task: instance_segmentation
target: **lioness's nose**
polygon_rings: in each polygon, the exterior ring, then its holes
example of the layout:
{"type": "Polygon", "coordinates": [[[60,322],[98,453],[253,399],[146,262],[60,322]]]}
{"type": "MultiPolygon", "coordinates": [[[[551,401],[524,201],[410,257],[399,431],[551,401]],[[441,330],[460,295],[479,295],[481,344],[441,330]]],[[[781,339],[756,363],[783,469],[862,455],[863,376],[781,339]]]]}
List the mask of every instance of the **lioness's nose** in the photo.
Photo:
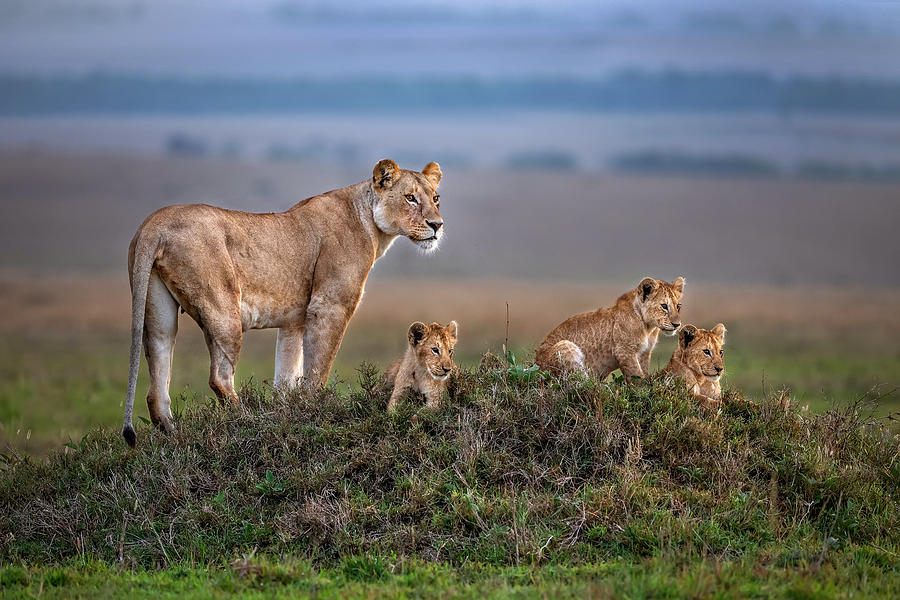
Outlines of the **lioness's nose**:
{"type": "Polygon", "coordinates": [[[427,223],[433,230],[436,235],[438,231],[439,231],[443,224],[443,222],[441,221],[427,221],[427,223]]]}

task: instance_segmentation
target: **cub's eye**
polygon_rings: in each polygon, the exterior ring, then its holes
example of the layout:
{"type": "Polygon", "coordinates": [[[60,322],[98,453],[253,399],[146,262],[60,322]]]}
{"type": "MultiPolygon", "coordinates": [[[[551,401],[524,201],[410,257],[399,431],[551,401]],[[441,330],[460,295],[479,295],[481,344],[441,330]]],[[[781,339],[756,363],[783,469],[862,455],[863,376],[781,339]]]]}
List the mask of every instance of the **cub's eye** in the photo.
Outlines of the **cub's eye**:
{"type": "Polygon", "coordinates": [[[668,305],[666,303],[662,303],[661,306],[663,310],[668,311],[669,309],[668,305]]]}
{"type": "Polygon", "coordinates": [[[450,349],[448,352],[448,353],[451,357],[453,354],[453,349],[450,349]]]}
{"type": "Polygon", "coordinates": [[[720,350],[720,356],[723,356],[724,354],[724,350],[720,350]]]}
{"type": "Polygon", "coordinates": [[[703,351],[705,355],[710,356],[711,356],[711,353],[709,349],[704,349],[703,351]]]}
{"type": "Polygon", "coordinates": [[[440,353],[439,349],[437,347],[433,347],[432,350],[432,351],[435,355],[439,355],[440,353]]]}
{"type": "Polygon", "coordinates": [[[413,194],[407,194],[406,193],[405,198],[409,203],[414,204],[418,204],[418,202],[413,194]]]}
{"type": "Polygon", "coordinates": [[[682,307],[681,303],[680,305],[679,303],[676,308],[678,312],[679,310],[679,313],[682,307]]]}

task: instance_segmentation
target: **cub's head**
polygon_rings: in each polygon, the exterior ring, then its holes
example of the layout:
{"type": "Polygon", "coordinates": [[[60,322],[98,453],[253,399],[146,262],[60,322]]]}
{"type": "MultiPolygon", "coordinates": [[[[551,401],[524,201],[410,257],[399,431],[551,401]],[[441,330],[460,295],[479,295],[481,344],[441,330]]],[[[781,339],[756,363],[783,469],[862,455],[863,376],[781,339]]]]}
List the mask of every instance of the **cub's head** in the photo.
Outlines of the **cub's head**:
{"type": "Polygon", "coordinates": [[[442,218],[439,212],[440,198],[437,189],[442,177],[440,166],[435,162],[428,163],[420,172],[401,170],[393,160],[383,159],[376,164],[373,170],[373,188],[375,195],[373,213],[376,224],[381,231],[390,235],[402,235],[410,239],[426,252],[436,249],[444,231],[442,218]]]}
{"type": "Polygon", "coordinates": [[[710,330],[700,329],[692,325],[685,325],[680,331],[677,352],[680,356],[682,362],[695,373],[710,379],[718,380],[724,369],[724,348],[726,328],[720,323],[710,330]]]}
{"type": "Polygon", "coordinates": [[[455,365],[452,358],[454,346],[457,342],[457,335],[458,327],[456,321],[452,321],[446,326],[441,326],[438,322],[427,325],[421,322],[416,322],[411,325],[408,332],[409,343],[416,355],[417,364],[424,367],[432,378],[439,381],[447,378],[455,365]]]}
{"type": "Polygon", "coordinates": [[[686,280],[681,276],[671,283],[647,277],[642,280],[636,289],[635,307],[646,325],[659,327],[666,335],[674,335],[681,323],[680,319],[681,301],[686,280]]]}

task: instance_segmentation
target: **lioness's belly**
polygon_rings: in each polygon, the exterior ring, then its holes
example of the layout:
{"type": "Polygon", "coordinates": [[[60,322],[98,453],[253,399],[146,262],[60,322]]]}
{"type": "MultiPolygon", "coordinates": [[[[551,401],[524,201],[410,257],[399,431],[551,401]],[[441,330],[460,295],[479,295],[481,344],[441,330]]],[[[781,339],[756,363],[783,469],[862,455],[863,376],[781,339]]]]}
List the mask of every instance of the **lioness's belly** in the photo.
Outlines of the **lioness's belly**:
{"type": "Polygon", "coordinates": [[[298,303],[296,299],[282,303],[271,299],[251,298],[242,298],[240,305],[241,321],[243,330],[271,328],[278,328],[297,325],[305,321],[306,302],[298,303]]]}

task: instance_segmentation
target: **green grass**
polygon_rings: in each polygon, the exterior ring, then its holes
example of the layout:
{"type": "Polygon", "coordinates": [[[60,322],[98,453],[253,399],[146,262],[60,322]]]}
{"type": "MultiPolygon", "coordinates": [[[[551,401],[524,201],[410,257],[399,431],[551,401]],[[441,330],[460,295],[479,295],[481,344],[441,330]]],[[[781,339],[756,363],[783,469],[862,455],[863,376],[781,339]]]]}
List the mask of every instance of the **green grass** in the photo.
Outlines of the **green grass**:
{"type": "Polygon", "coordinates": [[[169,437],[140,424],[137,450],[128,450],[117,430],[97,430],[44,460],[12,453],[0,465],[0,565],[0,590],[7,596],[155,596],[204,597],[229,594],[336,597],[728,597],[893,597],[900,589],[900,454],[896,428],[861,414],[856,406],[819,415],[801,413],[778,394],[750,403],[732,388],[720,414],[698,407],[679,386],[660,380],[600,383],[576,378],[558,382],[537,374],[508,374],[506,370],[462,372],[440,412],[426,411],[413,397],[393,416],[384,413],[388,393],[378,385],[376,370],[362,368],[355,388],[299,389],[286,394],[258,384],[242,390],[243,409],[201,401],[179,405],[177,430],[169,437]]]}
{"type": "Polygon", "coordinates": [[[873,389],[877,390],[881,403],[878,409],[879,415],[900,411],[900,396],[895,392],[900,382],[900,357],[889,354],[875,355],[865,354],[849,355],[831,350],[813,348],[793,352],[777,351],[764,355],[736,349],[729,352],[726,384],[745,390],[754,397],[760,397],[764,392],[787,387],[798,405],[810,405],[811,410],[818,412],[841,406],[870,394],[873,389]]]}
{"type": "Polygon", "coordinates": [[[351,556],[337,568],[318,569],[308,561],[285,557],[270,559],[237,559],[232,566],[204,567],[181,565],[162,570],[129,570],[94,561],[51,567],[0,567],[0,598],[134,598],[139,599],[244,597],[249,598],[523,598],[760,598],[783,597],[802,599],[833,598],[888,598],[900,595],[900,575],[896,567],[897,553],[860,547],[847,549],[828,556],[818,567],[815,560],[800,565],[772,566],[768,557],[760,556],[732,561],[696,561],[684,564],[657,558],[637,563],[614,562],[575,567],[536,566],[499,568],[473,564],[458,568],[413,561],[395,561],[351,556]]]}

